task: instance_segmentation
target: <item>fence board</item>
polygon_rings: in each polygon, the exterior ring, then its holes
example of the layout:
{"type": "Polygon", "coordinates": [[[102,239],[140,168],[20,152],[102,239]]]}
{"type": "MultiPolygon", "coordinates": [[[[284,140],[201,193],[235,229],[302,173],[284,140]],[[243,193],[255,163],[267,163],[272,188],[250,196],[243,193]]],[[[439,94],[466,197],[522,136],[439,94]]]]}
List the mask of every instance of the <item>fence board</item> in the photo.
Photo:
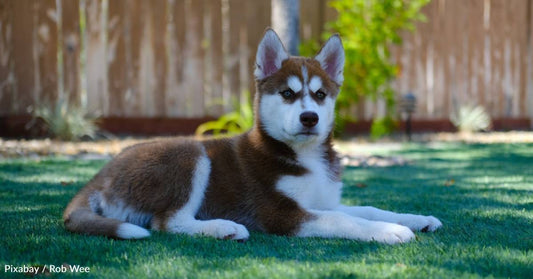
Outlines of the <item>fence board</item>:
{"type": "Polygon", "coordinates": [[[87,107],[90,112],[99,115],[109,115],[108,83],[107,74],[108,65],[107,48],[107,15],[103,0],[87,0],[84,7],[86,31],[86,58],[85,62],[86,66],[85,70],[86,96],[87,107]]]}
{"type": "Polygon", "coordinates": [[[242,30],[245,26],[246,22],[241,21],[242,15],[246,14],[247,1],[243,0],[233,0],[229,2],[229,26],[227,35],[227,41],[226,43],[227,47],[225,55],[225,70],[224,74],[227,75],[228,88],[229,92],[225,95],[228,96],[230,109],[234,109],[232,106],[232,100],[239,100],[241,92],[240,68],[241,42],[241,37],[243,34],[242,30]]]}
{"type": "Polygon", "coordinates": [[[142,1],[138,0],[132,1],[109,1],[109,19],[108,32],[109,40],[107,45],[109,69],[108,75],[109,83],[109,98],[110,110],[109,115],[118,116],[132,116],[137,115],[142,112],[141,107],[142,98],[140,89],[138,76],[140,64],[140,46],[146,17],[141,12],[142,1]]]}
{"type": "Polygon", "coordinates": [[[223,59],[223,45],[222,36],[223,32],[222,5],[222,0],[212,0],[206,2],[206,13],[204,16],[204,29],[207,45],[205,52],[204,68],[205,70],[205,105],[206,115],[214,116],[222,114],[224,110],[222,105],[223,97],[223,74],[224,70],[223,59]]]}
{"type": "Polygon", "coordinates": [[[514,33],[515,38],[515,42],[513,46],[514,76],[514,82],[517,87],[515,90],[513,106],[511,110],[511,117],[517,117],[526,114],[526,79],[527,67],[526,60],[527,62],[528,28],[528,5],[532,1],[513,1],[512,4],[513,7],[511,11],[517,11],[516,15],[511,14],[509,17],[516,16],[515,21],[516,29],[514,33]]]}
{"type": "Polygon", "coordinates": [[[54,104],[58,96],[57,50],[58,36],[57,22],[60,15],[57,14],[56,0],[42,0],[40,1],[34,1],[36,12],[36,25],[33,30],[34,36],[33,50],[37,60],[36,87],[36,91],[34,91],[34,99],[43,104],[54,104]]]}
{"type": "Polygon", "coordinates": [[[127,86],[128,76],[126,67],[127,63],[126,44],[126,19],[128,11],[124,1],[110,1],[108,8],[108,16],[109,20],[107,28],[108,32],[107,59],[109,69],[108,78],[108,88],[109,110],[108,115],[113,116],[122,116],[125,107],[124,102],[127,102],[131,95],[127,93],[127,86]]]}
{"type": "Polygon", "coordinates": [[[308,0],[304,2],[301,0],[300,7],[300,30],[301,42],[306,42],[310,40],[317,41],[321,41],[321,34],[323,26],[325,19],[324,17],[325,9],[317,9],[317,7],[325,7],[324,0],[308,0]]]}
{"type": "Polygon", "coordinates": [[[467,1],[467,9],[468,13],[467,36],[466,38],[468,47],[467,53],[468,73],[467,77],[468,89],[467,93],[469,97],[465,101],[473,105],[483,105],[484,101],[484,94],[482,94],[484,88],[483,83],[483,56],[485,33],[483,23],[484,25],[483,19],[484,5],[483,1],[467,1]]]}
{"type": "Polygon", "coordinates": [[[168,9],[170,10],[169,16],[168,27],[169,32],[167,45],[169,49],[168,54],[168,61],[169,61],[167,74],[166,85],[167,91],[165,96],[166,100],[166,106],[167,116],[174,117],[182,117],[186,116],[186,104],[180,94],[184,91],[184,62],[186,58],[185,53],[185,0],[170,0],[168,9]]]}
{"type": "Polygon", "coordinates": [[[13,2],[8,0],[2,0],[0,3],[0,116],[8,115],[13,112],[12,104],[16,98],[14,85],[13,60],[13,45],[12,41],[13,31],[13,13],[11,12],[13,9],[13,2]]]}
{"type": "MultiPolygon", "coordinates": [[[[247,59],[246,59],[240,63],[244,64],[247,68],[245,72],[247,75],[248,90],[252,99],[256,91],[255,86],[255,78],[253,73],[255,69],[255,65],[256,53],[258,45],[263,36],[267,26],[270,26],[272,8],[270,2],[266,1],[259,1],[253,5],[248,4],[246,13],[247,17],[247,32],[246,53],[247,59]]],[[[243,87],[247,86],[245,83],[243,87]]]]}
{"type": "Polygon", "coordinates": [[[153,99],[153,107],[152,116],[162,117],[166,115],[166,105],[165,101],[166,85],[165,78],[167,74],[167,22],[168,20],[167,15],[168,1],[164,0],[160,0],[156,1],[145,1],[143,2],[148,10],[151,35],[150,38],[151,43],[150,50],[153,56],[153,65],[149,68],[153,73],[149,81],[150,93],[149,97],[153,99]]]}
{"type": "Polygon", "coordinates": [[[186,17],[185,22],[186,26],[185,35],[185,48],[184,81],[186,86],[183,92],[179,92],[182,96],[184,95],[186,99],[186,115],[192,117],[204,116],[205,101],[204,103],[204,74],[205,74],[203,61],[205,52],[203,23],[204,1],[195,1],[187,0],[185,5],[186,9],[186,17]]]}
{"type": "Polygon", "coordinates": [[[526,13],[527,13],[526,19],[527,21],[526,35],[527,39],[526,52],[527,56],[525,57],[524,62],[528,67],[521,69],[527,73],[525,73],[526,77],[525,76],[526,83],[525,87],[526,101],[523,103],[527,104],[526,106],[526,111],[520,116],[529,116],[530,119],[533,119],[533,0],[528,0],[526,13]]]}
{"type": "Polygon", "coordinates": [[[505,16],[505,3],[498,1],[490,1],[490,42],[491,64],[491,88],[487,92],[489,93],[488,97],[488,109],[492,114],[500,118],[503,114],[502,112],[503,108],[504,94],[503,81],[504,61],[503,57],[504,53],[504,43],[507,39],[507,34],[504,33],[504,27],[501,23],[505,19],[504,14],[505,16]]]}
{"type": "MultiPolygon", "coordinates": [[[[144,58],[141,52],[141,46],[144,42],[143,39],[146,35],[147,17],[147,9],[143,9],[143,4],[150,4],[150,2],[141,0],[130,0],[125,2],[127,7],[125,31],[123,31],[125,36],[126,61],[125,68],[126,66],[127,79],[125,96],[121,97],[126,101],[123,115],[128,116],[136,116],[141,112],[147,116],[153,116],[153,100],[145,95],[149,89],[145,87],[143,89],[140,75],[141,71],[141,58],[144,58]]],[[[149,41],[145,44],[148,49],[151,49],[149,41]]],[[[145,51],[149,57],[150,50],[145,51]]],[[[142,77],[145,78],[150,79],[150,77],[142,77]]]]}
{"type": "Polygon", "coordinates": [[[79,1],[65,0],[61,0],[61,31],[62,31],[60,39],[63,59],[63,93],[66,97],[69,103],[77,105],[81,105],[81,93],[79,88],[80,46],[80,12],[79,1]]]}
{"type": "Polygon", "coordinates": [[[30,0],[22,0],[20,1],[12,1],[13,7],[13,35],[12,39],[13,45],[13,56],[15,85],[15,89],[17,97],[14,101],[12,112],[15,114],[21,114],[25,113],[27,108],[38,103],[37,95],[41,90],[37,88],[35,73],[39,73],[35,62],[34,55],[34,29],[36,20],[35,13],[35,2],[30,0]]]}

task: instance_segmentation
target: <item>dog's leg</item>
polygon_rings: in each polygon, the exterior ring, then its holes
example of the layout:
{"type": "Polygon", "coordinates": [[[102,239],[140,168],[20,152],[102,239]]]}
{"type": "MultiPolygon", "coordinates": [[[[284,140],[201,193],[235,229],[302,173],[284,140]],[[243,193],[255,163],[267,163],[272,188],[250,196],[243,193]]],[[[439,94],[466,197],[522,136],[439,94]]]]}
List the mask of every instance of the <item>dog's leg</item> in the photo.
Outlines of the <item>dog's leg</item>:
{"type": "Polygon", "coordinates": [[[369,206],[347,206],[341,205],[336,210],[343,212],[351,216],[363,218],[368,220],[389,222],[390,223],[396,223],[408,227],[414,231],[434,231],[443,225],[437,218],[430,216],[426,216],[410,214],[402,214],[384,210],[369,206]]]}
{"type": "MultiPolygon", "coordinates": [[[[192,180],[192,187],[188,202],[184,206],[172,213],[170,217],[165,223],[164,229],[171,232],[178,233],[183,233],[191,235],[199,234],[224,239],[245,240],[249,237],[249,233],[245,227],[232,221],[219,219],[209,220],[197,220],[195,216],[199,209],[204,198],[204,193],[209,181],[209,177],[211,169],[211,163],[208,157],[204,154],[198,158],[192,180]]],[[[155,220],[156,225],[161,221],[155,220]]]]}
{"type": "Polygon", "coordinates": [[[337,237],[349,239],[354,239],[366,241],[376,241],[390,244],[403,243],[412,240],[415,236],[411,230],[407,227],[391,223],[375,221],[370,221],[362,218],[354,217],[339,211],[331,211],[309,210],[312,218],[302,223],[296,235],[302,237],[337,237]]]}

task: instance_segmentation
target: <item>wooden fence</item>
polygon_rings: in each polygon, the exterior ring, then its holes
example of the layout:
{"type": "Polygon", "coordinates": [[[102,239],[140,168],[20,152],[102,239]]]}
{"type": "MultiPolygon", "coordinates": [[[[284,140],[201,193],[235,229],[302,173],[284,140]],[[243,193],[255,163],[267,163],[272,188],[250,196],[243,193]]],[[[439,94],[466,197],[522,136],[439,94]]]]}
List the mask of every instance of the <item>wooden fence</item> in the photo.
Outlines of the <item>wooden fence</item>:
{"type": "Polygon", "coordinates": [[[394,56],[401,67],[401,74],[394,85],[398,92],[413,91],[419,101],[417,118],[447,118],[450,113],[462,105],[483,105],[493,118],[533,118],[533,62],[532,58],[533,44],[533,23],[532,19],[533,1],[529,0],[434,0],[422,10],[427,18],[427,22],[416,24],[417,31],[413,33],[405,32],[403,47],[393,49],[394,56]]]}
{"type": "MultiPolygon", "coordinates": [[[[238,100],[246,89],[253,92],[253,62],[257,44],[271,20],[271,1],[220,0],[0,0],[0,116],[27,114],[31,108],[52,103],[59,99],[87,107],[90,112],[109,117],[162,117],[183,118],[215,116],[232,109],[232,99],[238,100]]],[[[392,48],[393,56],[401,68],[401,75],[393,84],[399,94],[412,91],[418,98],[417,119],[447,119],[452,111],[462,104],[479,104],[485,106],[493,117],[533,118],[532,0],[434,0],[423,9],[428,22],[418,24],[416,33],[404,32],[404,46],[392,48]]],[[[304,39],[318,39],[325,21],[332,19],[335,15],[324,0],[301,0],[301,34],[304,39]]],[[[360,119],[370,119],[383,111],[383,104],[366,101],[359,105],[357,112],[360,119]]]]}

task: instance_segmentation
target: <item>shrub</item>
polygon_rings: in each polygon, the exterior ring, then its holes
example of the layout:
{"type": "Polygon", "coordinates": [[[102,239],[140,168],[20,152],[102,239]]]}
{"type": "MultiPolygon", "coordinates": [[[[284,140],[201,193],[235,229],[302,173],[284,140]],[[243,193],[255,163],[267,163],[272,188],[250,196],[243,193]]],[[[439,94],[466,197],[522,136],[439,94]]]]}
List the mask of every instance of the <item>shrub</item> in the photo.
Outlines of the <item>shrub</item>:
{"type": "Polygon", "coordinates": [[[242,133],[252,128],[253,124],[253,106],[250,92],[245,92],[243,95],[244,99],[242,103],[234,97],[233,101],[233,105],[236,109],[236,110],[225,114],[221,116],[216,120],[207,122],[200,125],[196,130],[195,135],[200,136],[210,132],[215,136],[228,135],[228,136],[242,133]]]}
{"type": "MultiPolygon", "coordinates": [[[[350,108],[364,97],[369,98],[374,101],[384,99],[387,107],[386,114],[383,118],[377,120],[375,124],[381,126],[372,130],[388,133],[383,128],[391,125],[382,125],[383,119],[390,119],[394,118],[395,94],[390,83],[398,74],[398,67],[391,61],[389,47],[393,44],[401,44],[402,39],[399,33],[402,30],[414,30],[414,21],[426,19],[420,11],[430,0],[334,0],[329,3],[338,13],[337,19],[326,24],[326,30],[323,35],[323,39],[327,39],[332,33],[339,33],[343,41],[346,56],[344,72],[344,81],[342,92],[339,96],[337,104],[339,123],[356,120],[350,113],[350,108]]],[[[320,46],[318,42],[307,42],[301,46],[301,54],[306,55],[314,55],[320,46]]],[[[338,127],[343,130],[342,125],[338,127]]]]}
{"type": "Polygon", "coordinates": [[[461,106],[456,112],[450,116],[450,120],[459,131],[469,133],[475,132],[482,131],[489,129],[491,125],[491,120],[488,114],[482,106],[461,106]]]}
{"type": "Polygon", "coordinates": [[[94,137],[97,130],[96,119],[88,116],[87,109],[80,106],[70,105],[62,99],[59,99],[55,105],[41,106],[33,111],[33,117],[36,119],[42,119],[46,125],[52,137],[63,140],[78,140],[85,136],[94,137]]]}

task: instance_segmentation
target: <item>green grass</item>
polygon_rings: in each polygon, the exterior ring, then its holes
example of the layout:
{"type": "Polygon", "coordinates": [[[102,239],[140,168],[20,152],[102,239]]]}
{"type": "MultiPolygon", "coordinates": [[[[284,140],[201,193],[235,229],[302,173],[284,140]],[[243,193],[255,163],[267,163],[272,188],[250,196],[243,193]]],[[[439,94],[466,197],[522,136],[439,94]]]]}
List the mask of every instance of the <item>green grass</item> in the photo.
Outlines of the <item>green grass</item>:
{"type": "MultiPolygon", "coordinates": [[[[0,210],[2,218],[0,254],[1,277],[5,277],[4,265],[60,265],[64,263],[90,267],[90,274],[56,273],[52,277],[68,277],[72,276],[121,278],[158,277],[174,278],[189,277],[212,278],[455,278],[499,277],[524,278],[533,276],[533,144],[465,145],[461,144],[423,145],[412,144],[399,149],[379,149],[376,153],[404,156],[414,162],[409,166],[381,168],[349,168],[344,172],[345,190],[343,198],[346,204],[368,204],[394,211],[435,215],[445,226],[435,233],[417,233],[417,241],[395,246],[336,239],[299,239],[252,233],[250,240],[244,243],[154,232],[151,238],[140,241],[122,241],[71,234],[64,230],[61,220],[62,210],[72,197],[103,165],[105,161],[70,161],[59,157],[42,159],[38,161],[21,159],[0,161],[0,210]],[[367,186],[362,188],[355,186],[361,183],[367,186]]],[[[24,276],[7,273],[7,277],[24,276]]]]}

